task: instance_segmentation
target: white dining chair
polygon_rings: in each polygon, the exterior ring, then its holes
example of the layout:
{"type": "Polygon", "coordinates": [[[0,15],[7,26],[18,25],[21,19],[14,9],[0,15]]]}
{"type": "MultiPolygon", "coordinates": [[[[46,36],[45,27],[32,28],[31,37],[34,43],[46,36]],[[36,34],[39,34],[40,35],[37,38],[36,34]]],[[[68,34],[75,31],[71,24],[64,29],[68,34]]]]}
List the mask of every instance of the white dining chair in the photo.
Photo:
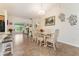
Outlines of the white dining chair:
{"type": "Polygon", "coordinates": [[[38,43],[41,47],[44,43],[44,35],[40,33],[38,34],[36,35],[38,35],[37,38],[37,45],[38,43]]]}
{"type": "Polygon", "coordinates": [[[51,46],[55,49],[53,50],[56,50],[57,39],[59,34],[59,29],[56,29],[54,33],[51,33],[51,36],[47,36],[46,43],[47,46],[51,46]],[[52,44],[48,44],[48,42],[50,43],[52,44]]]}
{"type": "Polygon", "coordinates": [[[37,33],[35,33],[34,32],[32,41],[37,42],[37,33]]]}

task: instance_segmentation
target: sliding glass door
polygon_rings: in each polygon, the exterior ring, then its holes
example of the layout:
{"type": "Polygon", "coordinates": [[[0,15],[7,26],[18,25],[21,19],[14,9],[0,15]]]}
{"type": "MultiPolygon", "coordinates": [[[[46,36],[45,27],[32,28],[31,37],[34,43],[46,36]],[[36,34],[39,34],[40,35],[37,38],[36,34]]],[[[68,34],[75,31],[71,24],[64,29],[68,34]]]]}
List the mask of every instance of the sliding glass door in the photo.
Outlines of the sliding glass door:
{"type": "Polygon", "coordinates": [[[15,32],[23,32],[24,30],[24,24],[22,23],[16,23],[14,24],[15,30],[15,32]]]}

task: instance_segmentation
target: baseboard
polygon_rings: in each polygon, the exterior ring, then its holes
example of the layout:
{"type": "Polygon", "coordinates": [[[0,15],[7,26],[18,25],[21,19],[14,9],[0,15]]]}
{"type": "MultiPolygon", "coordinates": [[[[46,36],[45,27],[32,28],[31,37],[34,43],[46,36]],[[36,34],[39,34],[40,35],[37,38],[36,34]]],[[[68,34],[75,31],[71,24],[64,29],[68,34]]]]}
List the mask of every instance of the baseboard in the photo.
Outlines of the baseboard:
{"type": "Polygon", "coordinates": [[[67,42],[59,40],[57,41],[59,42],[63,42],[62,43],[66,44],[76,47],[78,47],[79,49],[79,45],[74,44],[67,42]]]}

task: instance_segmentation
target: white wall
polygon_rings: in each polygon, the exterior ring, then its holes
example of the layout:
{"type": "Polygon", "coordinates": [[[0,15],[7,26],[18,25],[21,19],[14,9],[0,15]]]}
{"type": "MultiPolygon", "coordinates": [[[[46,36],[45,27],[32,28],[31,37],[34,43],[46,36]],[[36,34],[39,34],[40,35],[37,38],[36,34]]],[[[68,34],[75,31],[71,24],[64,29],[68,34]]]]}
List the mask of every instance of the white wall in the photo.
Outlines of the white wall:
{"type": "Polygon", "coordinates": [[[60,4],[52,6],[51,11],[50,9],[47,13],[46,11],[45,17],[44,15],[43,18],[40,19],[40,27],[44,29],[46,33],[47,32],[55,32],[53,31],[57,28],[59,28],[59,26],[57,24],[59,20],[57,17],[60,11],[61,11],[59,7],[57,6],[60,4]],[[50,17],[51,16],[55,16],[55,22],[56,20],[55,25],[51,26],[45,26],[45,18],[50,17]]]}
{"type": "Polygon", "coordinates": [[[13,22],[14,23],[19,22],[28,23],[30,21],[28,19],[20,18],[22,17],[12,16],[8,15],[8,20],[13,22]]]}
{"type": "Polygon", "coordinates": [[[62,12],[66,14],[66,21],[63,23],[61,22],[57,25],[61,25],[59,27],[61,31],[60,34],[59,41],[66,43],[67,43],[74,46],[79,47],[79,5],[78,7],[79,4],[61,4],[60,10],[61,8],[62,12]],[[68,19],[67,18],[72,14],[77,15],[78,16],[78,20],[77,25],[72,26],[68,23],[68,19]]]}
{"type": "Polygon", "coordinates": [[[51,10],[52,11],[50,11],[46,14],[45,15],[40,21],[40,26],[42,26],[46,32],[50,32],[48,31],[53,32],[56,30],[54,29],[59,29],[60,30],[59,34],[58,41],[68,44],[78,47],[79,47],[79,4],[57,4],[59,5],[54,5],[51,10]],[[69,23],[67,18],[72,14],[74,14],[78,16],[78,20],[77,25],[71,26],[69,23]],[[51,16],[55,16],[56,18],[55,19],[56,21],[55,26],[45,26],[45,18],[50,17],[51,16]],[[66,17],[66,21],[65,22],[61,22],[59,18],[58,19],[58,15],[61,13],[65,13],[66,17]]]}

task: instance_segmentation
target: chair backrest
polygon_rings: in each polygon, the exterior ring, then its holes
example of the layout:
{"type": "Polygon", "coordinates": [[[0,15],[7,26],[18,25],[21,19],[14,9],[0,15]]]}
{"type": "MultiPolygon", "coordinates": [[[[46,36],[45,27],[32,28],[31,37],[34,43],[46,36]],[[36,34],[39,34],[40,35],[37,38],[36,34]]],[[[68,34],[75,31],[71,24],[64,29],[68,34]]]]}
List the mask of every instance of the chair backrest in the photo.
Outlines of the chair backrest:
{"type": "Polygon", "coordinates": [[[54,33],[51,33],[51,41],[56,42],[59,34],[59,29],[56,29],[54,33]]]}
{"type": "Polygon", "coordinates": [[[51,39],[51,34],[47,34],[45,38],[49,40],[51,39]]]}
{"type": "Polygon", "coordinates": [[[54,41],[58,41],[57,40],[59,33],[59,29],[56,29],[54,35],[54,41]]]}

